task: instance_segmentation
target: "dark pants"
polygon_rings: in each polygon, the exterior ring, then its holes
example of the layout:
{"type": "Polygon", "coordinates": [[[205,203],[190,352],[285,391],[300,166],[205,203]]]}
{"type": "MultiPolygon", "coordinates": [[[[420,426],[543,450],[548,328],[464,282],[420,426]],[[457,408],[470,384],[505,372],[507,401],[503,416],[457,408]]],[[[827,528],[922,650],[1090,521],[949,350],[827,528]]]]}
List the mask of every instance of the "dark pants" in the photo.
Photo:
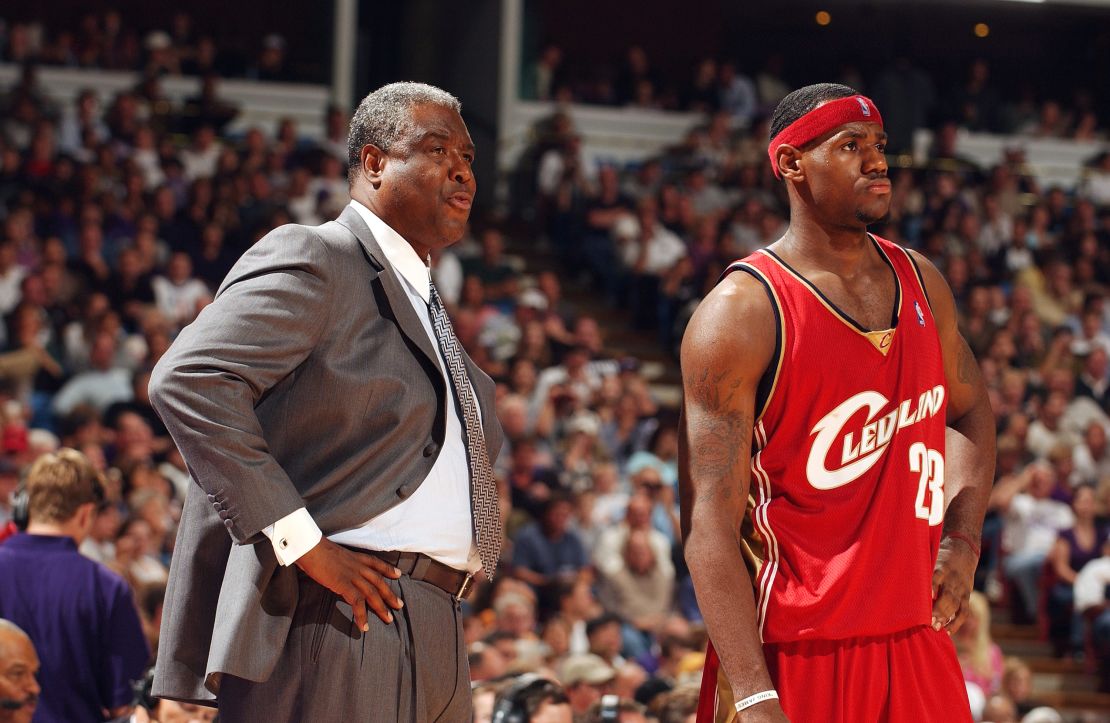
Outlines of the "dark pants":
{"type": "Polygon", "coordinates": [[[369,612],[370,631],[363,635],[354,625],[349,604],[302,574],[299,599],[284,653],[271,677],[261,684],[225,675],[219,695],[220,720],[229,723],[248,723],[310,721],[317,723],[359,721],[421,723],[432,721],[463,721],[472,719],[469,673],[463,638],[461,617],[450,595],[433,585],[404,576],[388,583],[404,603],[403,609],[394,613],[394,622],[388,625],[369,612]]]}

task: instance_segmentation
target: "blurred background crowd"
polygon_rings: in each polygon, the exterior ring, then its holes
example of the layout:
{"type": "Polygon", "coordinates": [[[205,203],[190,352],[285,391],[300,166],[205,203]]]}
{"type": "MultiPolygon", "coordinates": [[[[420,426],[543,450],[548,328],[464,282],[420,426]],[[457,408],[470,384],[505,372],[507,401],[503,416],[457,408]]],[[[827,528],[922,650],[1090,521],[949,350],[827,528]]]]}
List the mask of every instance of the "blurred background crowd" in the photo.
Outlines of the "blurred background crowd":
{"type": "MultiPolygon", "coordinates": [[[[1004,656],[992,630],[1046,641],[1065,675],[1094,671],[1110,689],[1110,613],[1104,613],[1110,569],[1106,522],[1110,507],[1110,180],[1105,89],[1071,84],[1048,96],[1031,87],[999,93],[989,61],[970,60],[959,77],[933,75],[902,59],[868,72],[842,66],[833,76],[787,75],[779,55],[753,66],[705,57],[693,67],[658,69],[642,46],[629,45],[617,64],[585,71],[554,41],[542,46],[521,73],[523,97],[554,101],[512,173],[509,206],[476,210],[471,234],[434,260],[433,272],[463,345],[498,384],[497,409],[508,440],[496,465],[508,535],[501,576],[466,603],[466,633],[478,720],[487,720],[495,699],[523,673],[540,673],[555,684],[525,687],[535,705],[568,705],[578,721],[600,720],[603,695],[618,695],[619,721],[691,722],[707,639],[678,542],[676,347],[691,311],[728,263],[780,238],[788,223],[784,190],[771,174],[766,153],[768,112],[793,87],[818,80],[843,81],[876,99],[891,134],[892,211],[873,232],[926,254],[943,271],[956,297],[962,330],[980,361],[998,422],[998,466],[969,624],[955,636],[973,704],[982,720],[1017,720],[1046,702],[1074,718],[1084,706],[1034,691],[1033,642],[1004,656]],[[584,157],[570,102],[692,111],[703,115],[682,141],[638,163],[594,163],[584,157]],[[1054,137],[1088,145],[1091,153],[1072,184],[1045,186],[1029,168],[1021,140],[1054,137]],[[1004,152],[990,165],[960,155],[956,139],[966,130],[1005,135],[1004,152]],[[924,157],[912,155],[915,130],[932,130],[924,157]]],[[[279,34],[226,48],[197,30],[188,12],[176,13],[168,27],[139,32],[112,9],[67,24],[0,22],[0,60],[18,70],[0,94],[0,525],[11,519],[10,498],[29,463],[60,446],[79,450],[105,475],[109,486],[80,552],[116,571],[130,586],[150,649],[156,649],[161,604],[181,505],[194,482],[145,395],[150,370],[181,328],[203,308],[241,252],[276,225],[329,221],[346,205],[346,107],[320,107],[322,134],[310,138],[289,118],[268,129],[226,130],[242,109],[218,93],[220,79],[298,80],[279,34]],[[38,78],[47,65],[137,71],[138,83],[106,97],[92,89],[61,105],[38,78]],[[163,80],[180,74],[204,77],[197,96],[173,101],[162,92],[163,80]]]]}

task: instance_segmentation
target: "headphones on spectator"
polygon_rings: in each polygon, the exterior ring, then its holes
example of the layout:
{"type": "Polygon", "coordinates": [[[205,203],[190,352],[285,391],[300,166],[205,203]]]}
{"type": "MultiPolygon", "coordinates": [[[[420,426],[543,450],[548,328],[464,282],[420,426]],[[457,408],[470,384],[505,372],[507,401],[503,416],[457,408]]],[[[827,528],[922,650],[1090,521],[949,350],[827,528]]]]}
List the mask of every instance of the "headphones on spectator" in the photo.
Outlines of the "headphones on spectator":
{"type": "MultiPolygon", "coordinates": [[[[11,498],[11,520],[20,532],[26,531],[29,522],[29,511],[30,499],[25,480],[21,480],[11,498]]],[[[101,508],[106,500],[106,492],[102,478],[98,475],[93,481],[93,496],[97,509],[101,508]]]]}
{"type": "Polygon", "coordinates": [[[11,498],[11,518],[17,529],[21,532],[25,531],[29,523],[29,494],[26,488],[25,482],[21,481],[17,487],[11,498]]]}
{"type": "Polygon", "coordinates": [[[152,694],[152,690],[154,678],[154,669],[152,666],[142,677],[131,682],[131,688],[133,695],[132,706],[140,706],[150,711],[154,711],[158,704],[158,700],[152,694]]]}
{"type": "Polygon", "coordinates": [[[522,675],[500,695],[492,714],[491,723],[527,723],[530,716],[524,705],[525,694],[542,687],[555,685],[549,680],[534,673],[527,673],[522,675]]]}

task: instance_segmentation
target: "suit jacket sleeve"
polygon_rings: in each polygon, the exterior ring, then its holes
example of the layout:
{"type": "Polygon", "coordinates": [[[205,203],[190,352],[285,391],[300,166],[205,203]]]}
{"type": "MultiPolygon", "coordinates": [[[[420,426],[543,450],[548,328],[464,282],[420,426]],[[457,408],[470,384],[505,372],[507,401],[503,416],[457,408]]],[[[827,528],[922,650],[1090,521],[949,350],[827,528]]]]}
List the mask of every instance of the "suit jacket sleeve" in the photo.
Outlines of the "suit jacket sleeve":
{"type": "Polygon", "coordinates": [[[237,262],[213,300],[181,333],[155,367],[150,384],[150,398],[196,479],[236,543],[259,542],[261,529],[305,505],[299,493],[269,449],[255,409],[264,396],[298,367],[311,353],[327,330],[332,306],[328,248],[312,229],[301,226],[282,226],[264,237],[237,262]]]}

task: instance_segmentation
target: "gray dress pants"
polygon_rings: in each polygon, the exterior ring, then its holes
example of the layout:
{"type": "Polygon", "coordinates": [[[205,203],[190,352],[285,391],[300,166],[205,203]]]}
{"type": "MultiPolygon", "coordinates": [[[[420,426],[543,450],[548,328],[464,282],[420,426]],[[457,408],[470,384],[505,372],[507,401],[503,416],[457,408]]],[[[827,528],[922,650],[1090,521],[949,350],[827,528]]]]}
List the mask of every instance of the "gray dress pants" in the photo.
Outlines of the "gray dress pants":
{"type": "Polygon", "coordinates": [[[368,611],[370,630],[364,635],[354,625],[349,604],[302,573],[297,607],[283,655],[269,680],[259,683],[225,675],[218,695],[220,723],[345,723],[359,721],[370,723],[454,723],[472,720],[472,704],[461,617],[451,596],[433,585],[404,576],[389,584],[404,603],[403,610],[394,611],[394,622],[388,625],[368,611]]]}

